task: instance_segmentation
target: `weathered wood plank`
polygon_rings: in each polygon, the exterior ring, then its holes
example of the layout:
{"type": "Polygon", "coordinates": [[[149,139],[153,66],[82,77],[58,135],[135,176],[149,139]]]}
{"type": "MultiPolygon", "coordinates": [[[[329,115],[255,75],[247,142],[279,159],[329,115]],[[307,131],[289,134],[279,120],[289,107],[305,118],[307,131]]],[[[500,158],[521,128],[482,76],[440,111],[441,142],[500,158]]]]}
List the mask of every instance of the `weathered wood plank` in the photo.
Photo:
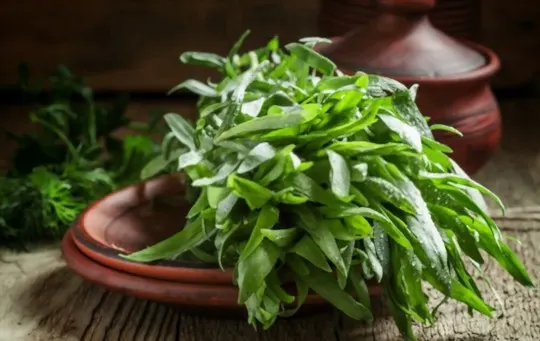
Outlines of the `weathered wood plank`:
{"type": "MultiPolygon", "coordinates": [[[[478,275],[474,275],[481,291],[488,302],[497,309],[494,317],[490,320],[476,312],[471,318],[468,313],[465,305],[452,302],[441,307],[436,324],[433,328],[413,327],[420,340],[445,340],[476,341],[537,340],[540,333],[540,294],[538,289],[529,289],[525,288],[515,281],[494,262],[490,261],[483,267],[486,278],[490,279],[496,294],[490,288],[478,275]]],[[[532,277],[536,279],[540,274],[540,255],[535,245],[540,241],[540,222],[539,207],[522,210],[510,209],[507,218],[498,217],[498,222],[505,234],[518,238],[523,243],[519,245],[511,245],[529,270],[532,277]]],[[[348,327],[344,328],[344,340],[389,341],[398,339],[398,331],[394,324],[388,319],[377,320],[372,326],[359,326],[348,321],[348,327]]],[[[432,290],[427,290],[428,294],[434,302],[439,302],[443,297],[432,290]]]]}
{"type": "Polygon", "coordinates": [[[256,331],[242,320],[222,320],[186,315],[174,308],[107,292],[83,281],[66,268],[57,247],[50,247],[28,254],[3,254],[0,259],[0,309],[0,341],[69,340],[93,340],[97,341],[120,340],[199,340],[203,341],[218,340],[236,340],[245,338],[247,340],[335,340],[334,325],[328,322],[330,315],[321,315],[312,318],[284,321],[270,332],[256,331]]]}
{"type": "MultiPolygon", "coordinates": [[[[368,326],[349,321],[339,322],[333,314],[325,314],[304,318],[279,321],[270,331],[255,331],[242,320],[223,320],[187,315],[174,308],[107,292],[85,282],[67,269],[56,246],[40,248],[30,253],[16,254],[4,251],[0,255],[0,341],[75,340],[93,341],[132,340],[228,341],[245,340],[291,341],[314,340],[387,341],[399,339],[393,321],[389,318],[377,318],[372,326],[368,326]]],[[[490,341],[507,340],[536,341],[540,331],[540,296],[538,290],[528,290],[515,283],[492,262],[484,269],[499,294],[506,311],[492,320],[479,316],[469,317],[464,306],[453,303],[446,305],[439,315],[437,325],[433,328],[415,327],[421,340],[437,340],[490,341]]],[[[499,219],[500,226],[510,228],[508,232],[523,242],[515,248],[535,279],[540,275],[540,255],[537,251],[537,246],[540,241],[540,209],[536,208],[524,212],[514,211],[509,218],[499,219]]],[[[483,286],[488,301],[503,311],[493,295],[483,286]]]]}
{"type": "MultiPolygon", "coordinates": [[[[396,328],[390,319],[378,318],[372,328],[345,320],[338,323],[332,314],[294,320],[281,321],[268,333],[256,332],[242,321],[226,321],[186,315],[170,307],[110,293],[86,283],[67,270],[55,245],[26,254],[0,253],[0,341],[18,341],[55,340],[60,341],[85,340],[107,341],[112,340],[201,340],[277,340],[281,341],[324,340],[378,341],[396,340],[396,328]]],[[[538,205],[540,196],[539,178],[540,156],[538,149],[536,128],[538,122],[534,112],[538,101],[503,102],[503,111],[507,111],[505,122],[506,131],[501,150],[476,178],[500,195],[508,205],[518,207],[508,211],[511,219],[499,220],[505,232],[521,240],[521,245],[513,245],[535,279],[540,276],[540,254],[537,249],[540,242],[540,209],[522,209],[523,205],[538,205]]],[[[515,283],[496,266],[490,263],[486,270],[507,309],[506,314],[491,321],[477,315],[470,319],[461,305],[452,304],[444,308],[435,328],[416,328],[422,340],[446,341],[451,340],[470,341],[517,340],[536,341],[540,332],[540,298],[538,290],[526,290],[515,283]]],[[[189,116],[193,115],[192,104],[175,104],[171,102],[164,105],[189,116]]],[[[134,103],[133,116],[143,117],[150,107],[144,103],[134,103]]],[[[484,285],[483,291],[490,302],[500,309],[500,304],[484,285]]]]}

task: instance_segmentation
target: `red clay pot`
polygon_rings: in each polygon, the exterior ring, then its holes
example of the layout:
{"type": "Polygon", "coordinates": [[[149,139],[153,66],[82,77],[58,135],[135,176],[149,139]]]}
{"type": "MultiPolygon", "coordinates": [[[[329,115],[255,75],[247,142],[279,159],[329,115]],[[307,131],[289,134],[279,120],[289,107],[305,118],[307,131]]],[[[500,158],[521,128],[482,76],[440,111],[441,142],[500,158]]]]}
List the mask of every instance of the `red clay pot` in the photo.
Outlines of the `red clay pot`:
{"type": "MultiPolygon", "coordinates": [[[[328,36],[344,35],[360,26],[364,25],[377,16],[379,9],[377,5],[377,1],[369,0],[322,0],[318,19],[319,23],[319,30],[321,35],[328,36]]],[[[479,36],[481,25],[481,0],[439,0],[434,8],[429,14],[429,18],[434,26],[447,34],[461,39],[476,40],[479,36]]]]}
{"type": "Polygon", "coordinates": [[[452,157],[469,173],[474,173],[487,162],[498,146],[501,136],[501,126],[499,108],[490,88],[489,81],[500,66],[499,58],[488,48],[469,42],[455,40],[433,27],[426,15],[435,4],[434,0],[378,0],[384,10],[368,26],[360,27],[328,45],[319,47],[318,50],[330,58],[346,73],[354,73],[360,71],[387,76],[409,85],[420,84],[416,100],[423,114],[431,118],[430,124],[439,123],[450,125],[460,130],[465,137],[438,133],[435,136],[454,150],[452,157]]]}
{"type": "MultiPolygon", "coordinates": [[[[212,307],[218,311],[235,310],[243,315],[244,307],[237,304],[238,291],[232,280],[232,269],[221,270],[215,265],[205,263],[167,260],[146,264],[134,262],[124,259],[118,255],[133,252],[158,242],[176,233],[184,224],[189,205],[184,198],[185,190],[183,177],[178,175],[167,175],[124,188],[107,196],[88,207],[64,237],[62,248],[68,266],[88,281],[115,291],[145,299],[180,305],[206,314],[205,308],[212,307]]],[[[308,313],[328,308],[330,304],[314,293],[308,295],[303,312],[308,313]]],[[[382,288],[378,285],[372,283],[369,287],[371,296],[381,295],[382,288]]]]}

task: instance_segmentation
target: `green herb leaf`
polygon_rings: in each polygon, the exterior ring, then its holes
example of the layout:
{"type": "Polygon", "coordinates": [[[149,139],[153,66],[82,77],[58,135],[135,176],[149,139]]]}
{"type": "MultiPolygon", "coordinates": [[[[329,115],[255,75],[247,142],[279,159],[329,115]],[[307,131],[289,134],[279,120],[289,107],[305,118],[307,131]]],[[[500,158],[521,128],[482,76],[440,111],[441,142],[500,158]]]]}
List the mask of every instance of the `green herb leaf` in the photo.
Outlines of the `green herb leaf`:
{"type": "Polygon", "coordinates": [[[266,188],[254,182],[241,177],[234,175],[228,176],[227,186],[238,196],[246,200],[246,202],[252,210],[259,208],[265,205],[273,196],[273,192],[266,188]]]}
{"type": "Polygon", "coordinates": [[[200,152],[194,151],[189,151],[179,156],[178,161],[178,170],[181,170],[188,167],[197,165],[198,164],[202,161],[203,161],[203,156],[200,152]]]}
{"type": "Polygon", "coordinates": [[[232,211],[238,200],[238,197],[233,193],[229,193],[229,195],[222,200],[221,200],[217,206],[216,213],[216,223],[220,223],[224,221],[232,211]]]}
{"type": "Polygon", "coordinates": [[[434,205],[429,208],[435,215],[440,227],[451,231],[456,234],[460,245],[464,252],[476,262],[480,264],[485,263],[478,249],[476,240],[472,232],[466,224],[461,221],[457,212],[442,206],[434,205]]]}
{"type": "Polygon", "coordinates": [[[151,262],[162,259],[171,259],[177,257],[190,249],[199,245],[210,237],[213,231],[205,234],[201,228],[202,218],[198,217],[193,221],[187,224],[180,232],[169,238],[156,244],[139,251],[126,255],[121,255],[122,257],[132,261],[141,262],[151,262]]]}
{"type": "Polygon", "coordinates": [[[296,43],[290,43],[284,47],[294,56],[311,67],[315,69],[325,75],[332,75],[336,69],[336,65],[329,59],[317,53],[312,49],[302,44],[296,43]]]}
{"type": "Polygon", "coordinates": [[[379,144],[371,142],[365,141],[352,141],[350,142],[337,142],[329,146],[329,150],[330,149],[341,154],[345,156],[370,155],[385,155],[398,154],[409,149],[410,147],[406,145],[397,143],[393,143],[379,144]]]}
{"type": "Polygon", "coordinates": [[[205,187],[200,193],[196,201],[190,209],[186,217],[189,219],[196,217],[199,214],[205,209],[209,206],[209,205],[206,192],[207,190],[205,187]]]}
{"type": "Polygon", "coordinates": [[[505,214],[505,209],[504,205],[498,196],[491,191],[480,184],[469,178],[455,174],[443,173],[432,173],[423,171],[418,174],[421,179],[431,179],[437,181],[454,183],[466,186],[478,190],[478,191],[487,195],[491,198],[498,204],[501,209],[502,213],[505,214]]]}
{"type": "Polygon", "coordinates": [[[411,181],[407,179],[401,183],[401,189],[406,195],[410,197],[416,212],[416,216],[407,216],[405,220],[410,230],[418,241],[419,245],[415,246],[415,249],[421,248],[420,256],[424,254],[429,263],[425,265],[433,268],[439,281],[449,286],[451,277],[448,267],[448,258],[445,246],[441,236],[432,219],[426,203],[423,199],[421,193],[411,181]]]}
{"type": "Polygon", "coordinates": [[[278,221],[279,217],[279,211],[274,207],[267,205],[261,209],[257,221],[252,231],[249,239],[241,254],[240,259],[245,259],[261,244],[264,239],[264,236],[261,232],[262,229],[268,230],[272,228],[278,221]]]}
{"type": "Polygon", "coordinates": [[[267,238],[275,244],[280,247],[284,248],[289,246],[301,235],[301,231],[297,228],[290,228],[286,229],[261,229],[260,232],[263,236],[267,238]]]}
{"type": "Polygon", "coordinates": [[[431,125],[430,128],[432,131],[436,131],[436,130],[448,132],[462,137],[463,135],[460,131],[450,126],[445,125],[441,124],[433,124],[435,125],[431,125]]]}
{"type": "Polygon", "coordinates": [[[263,163],[273,158],[276,154],[275,150],[269,143],[263,142],[254,147],[248,154],[244,160],[243,160],[238,169],[238,174],[246,173],[254,169],[263,163]]]}
{"type": "Polygon", "coordinates": [[[221,182],[229,177],[232,173],[237,167],[238,163],[229,163],[224,164],[214,176],[201,178],[193,181],[192,185],[196,187],[209,186],[221,182]]]}
{"type": "Polygon", "coordinates": [[[312,211],[305,207],[301,206],[293,211],[299,218],[298,225],[303,229],[310,234],[314,241],[326,256],[337,268],[343,274],[347,272],[342,256],[336,242],[329,229],[322,228],[318,228],[317,220],[312,211]]]}
{"type": "Polygon", "coordinates": [[[169,89],[168,95],[169,95],[182,89],[187,89],[187,90],[196,94],[200,96],[211,97],[218,97],[219,93],[213,88],[201,82],[196,80],[191,79],[183,82],[177,85],[170,90],[169,89]]]}
{"type": "Polygon", "coordinates": [[[420,152],[422,151],[422,141],[420,133],[416,129],[393,116],[384,114],[380,114],[379,117],[389,129],[399,135],[400,139],[404,142],[410,145],[415,151],[420,152]]]}
{"type": "Polygon", "coordinates": [[[225,64],[225,58],[216,54],[212,53],[198,52],[183,52],[179,58],[182,63],[187,64],[198,65],[216,68],[222,68],[225,64]]]}
{"type": "Polygon", "coordinates": [[[149,162],[144,167],[141,171],[141,176],[140,174],[141,179],[145,180],[150,178],[165,170],[169,166],[173,160],[177,159],[187,151],[184,149],[179,149],[174,151],[170,154],[168,159],[165,158],[165,155],[161,154],[157,156],[149,162]]]}
{"type": "Polygon", "coordinates": [[[241,304],[245,303],[251,295],[255,294],[264,282],[266,277],[270,274],[279,258],[280,252],[279,248],[268,240],[263,240],[255,250],[249,256],[244,259],[240,259],[237,264],[238,284],[240,292],[238,302],[241,304]]]}
{"type": "Polygon", "coordinates": [[[176,114],[170,113],[163,116],[166,122],[170,128],[175,137],[183,144],[191,150],[195,150],[196,148],[194,137],[194,129],[184,118],[176,114]]]}
{"type": "Polygon", "coordinates": [[[372,270],[376,277],[376,280],[380,283],[384,275],[383,265],[377,256],[377,253],[375,249],[375,246],[372,239],[368,238],[364,238],[363,241],[365,251],[368,257],[368,262],[372,270]]]}
{"type": "Polygon", "coordinates": [[[302,264],[301,259],[295,258],[288,259],[288,263],[293,269],[299,278],[306,283],[318,294],[322,297],[327,300],[347,315],[352,318],[359,320],[365,320],[369,321],[373,319],[373,316],[369,309],[357,301],[351,296],[340,288],[334,277],[332,275],[306,263],[302,264]],[[307,274],[301,269],[307,267],[309,270],[307,274]]]}
{"type": "Polygon", "coordinates": [[[420,112],[414,100],[411,96],[410,91],[397,91],[394,95],[393,105],[399,116],[411,125],[417,129],[424,136],[431,139],[433,136],[431,131],[427,123],[420,112]]]}
{"type": "Polygon", "coordinates": [[[389,203],[402,210],[413,215],[417,213],[415,208],[408,196],[392,183],[388,181],[381,178],[373,177],[368,177],[361,184],[362,187],[365,188],[378,198],[389,203]]]}
{"type": "Polygon", "coordinates": [[[339,154],[330,150],[327,152],[331,168],[330,176],[330,180],[332,191],[338,198],[343,199],[349,197],[350,179],[350,174],[348,166],[344,158],[339,154]]]}
{"type": "Polygon", "coordinates": [[[304,258],[319,268],[327,272],[331,272],[332,270],[324,254],[321,250],[315,243],[312,238],[307,235],[305,235],[302,239],[291,248],[289,251],[295,253],[304,258]]]}
{"type": "Polygon", "coordinates": [[[280,115],[274,115],[259,117],[240,124],[222,133],[215,141],[218,142],[235,137],[251,133],[269,130],[285,128],[294,126],[314,118],[313,114],[317,115],[316,107],[310,106],[306,108],[302,107],[296,107],[288,113],[280,115]]]}

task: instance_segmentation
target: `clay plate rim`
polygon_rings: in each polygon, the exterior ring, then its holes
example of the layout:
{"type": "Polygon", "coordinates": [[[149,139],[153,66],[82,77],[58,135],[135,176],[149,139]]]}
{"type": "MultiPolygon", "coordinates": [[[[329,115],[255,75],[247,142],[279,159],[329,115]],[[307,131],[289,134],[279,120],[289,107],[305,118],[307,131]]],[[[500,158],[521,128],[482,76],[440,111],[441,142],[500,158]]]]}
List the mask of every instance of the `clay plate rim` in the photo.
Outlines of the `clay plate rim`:
{"type": "Polygon", "coordinates": [[[75,224],[73,227],[73,241],[76,246],[84,255],[101,264],[117,270],[145,277],[178,282],[183,283],[232,285],[232,269],[225,269],[224,271],[210,264],[200,262],[160,261],[156,263],[141,263],[122,258],[118,254],[117,250],[89,242],[82,236],[80,224],[75,224]]]}
{"type": "MultiPolygon", "coordinates": [[[[61,247],[63,256],[69,268],[84,279],[94,284],[116,292],[154,301],[190,306],[203,307],[213,307],[244,308],[237,303],[238,290],[235,286],[205,285],[190,283],[180,283],[152,278],[142,277],[128,273],[121,272],[115,269],[109,268],[94,261],[82,253],[75,245],[71,229],[69,229],[63,237],[61,247]]],[[[330,305],[327,301],[315,294],[308,294],[305,305],[330,305]]]]}
{"type": "MultiPolygon", "coordinates": [[[[139,186],[144,186],[149,183],[154,182],[163,181],[174,175],[166,175],[149,180],[123,188],[109,194],[93,203],[83,211],[72,228],[73,240],[78,249],[89,258],[108,267],[133,274],[145,277],[186,283],[231,285],[233,269],[228,269],[222,270],[215,265],[201,262],[195,262],[164,260],[158,262],[148,263],[140,263],[123,258],[119,256],[121,251],[104,244],[93,238],[82,224],[85,220],[85,216],[92,210],[98,208],[99,204],[124,191],[128,191],[139,186]]],[[[142,202],[130,209],[144,205],[146,202],[142,202]]],[[[121,215],[127,213],[127,208],[121,215]]]]}

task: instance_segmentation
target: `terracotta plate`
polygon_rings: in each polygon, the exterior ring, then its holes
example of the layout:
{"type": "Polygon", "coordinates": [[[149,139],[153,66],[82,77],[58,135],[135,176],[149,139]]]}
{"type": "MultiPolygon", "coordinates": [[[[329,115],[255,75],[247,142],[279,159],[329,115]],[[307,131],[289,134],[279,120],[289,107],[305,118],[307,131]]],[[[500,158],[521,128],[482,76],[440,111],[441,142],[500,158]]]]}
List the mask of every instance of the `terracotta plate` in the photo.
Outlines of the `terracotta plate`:
{"type": "MultiPolygon", "coordinates": [[[[188,311],[209,314],[216,314],[222,316],[229,316],[232,312],[234,317],[245,316],[244,306],[237,305],[238,289],[231,285],[205,285],[189,283],[182,283],[138,276],[113,269],[95,262],[83,254],[76,246],[72,237],[72,233],[70,229],[65,235],[62,242],[62,251],[68,266],[76,273],[89,282],[116,292],[144,299],[177,305],[188,311]]],[[[330,308],[328,303],[317,295],[309,294],[299,314],[313,313],[330,308]]]]}
{"type": "Polygon", "coordinates": [[[161,261],[148,264],[133,262],[120,257],[120,254],[127,254],[156,243],[174,234],[184,226],[186,214],[190,206],[184,199],[184,186],[182,178],[177,176],[164,176],[122,189],[107,196],[88,207],[83,213],[73,227],[73,239],[80,251],[93,260],[108,267],[140,276],[189,283],[232,285],[232,270],[223,271],[215,266],[200,262],[161,261]]]}
{"type": "MultiPolygon", "coordinates": [[[[176,175],[168,175],[130,186],[104,197],[88,207],[72,227],[65,242],[68,246],[72,244],[76,246],[78,254],[86,256],[92,267],[101,270],[104,275],[109,274],[113,283],[115,276],[130,285],[129,281],[134,280],[163,281],[172,286],[178,285],[179,290],[188,290],[190,295],[199,286],[211,292],[201,294],[211,301],[222,305],[225,296],[232,295],[227,304],[236,304],[237,289],[232,282],[232,269],[221,270],[215,265],[199,262],[161,261],[147,264],[129,261],[121,257],[120,254],[128,254],[158,242],[174,234],[183,227],[189,205],[184,198],[184,184],[182,178],[176,175]],[[219,287],[228,293],[217,301],[218,294],[210,294],[219,287]]],[[[371,295],[380,295],[381,287],[377,285],[369,285],[371,295]]],[[[85,268],[75,263],[72,267],[84,276],[85,268]]],[[[147,288],[151,295],[155,290],[162,290],[147,288]]],[[[96,275],[95,280],[101,281],[100,277],[96,275]]],[[[294,282],[285,283],[290,284],[294,289],[294,282]]],[[[118,284],[119,289],[124,284],[118,284]]],[[[147,295],[146,290],[141,295],[147,295]]]]}

